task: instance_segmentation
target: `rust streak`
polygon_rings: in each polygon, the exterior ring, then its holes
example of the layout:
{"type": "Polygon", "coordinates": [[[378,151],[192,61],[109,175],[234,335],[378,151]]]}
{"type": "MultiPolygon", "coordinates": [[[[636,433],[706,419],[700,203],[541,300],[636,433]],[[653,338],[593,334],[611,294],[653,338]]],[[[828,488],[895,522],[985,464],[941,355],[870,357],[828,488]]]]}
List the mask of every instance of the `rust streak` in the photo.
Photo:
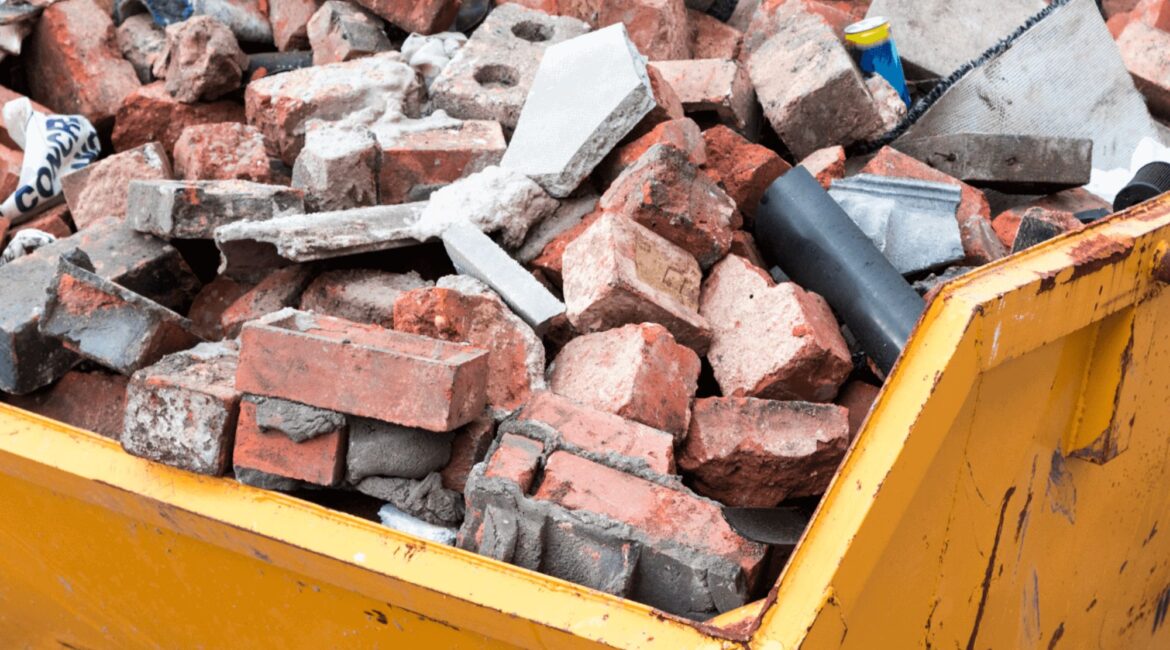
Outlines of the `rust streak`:
{"type": "Polygon", "coordinates": [[[997,528],[981,587],[981,595],[971,633],[967,645],[967,650],[974,650],[977,637],[984,613],[988,597],[999,545],[1001,539],[1008,506],[1016,490],[1016,486],[1010,486],[1005,492],[1001,504],[997,528]]]}
{"type": "Polygon", "coordinates": [[[1134,241],[1128,237],[1120,240],[1104,235],[1097,235],[1078,243],[1073,248],[1070,254],[1073,264],[1073,272],[1066,282],[1071,282],[1079,277],[1089,274],[1104,267],[1124,259],[1130,255],[1134,247],[1134,241]]]}

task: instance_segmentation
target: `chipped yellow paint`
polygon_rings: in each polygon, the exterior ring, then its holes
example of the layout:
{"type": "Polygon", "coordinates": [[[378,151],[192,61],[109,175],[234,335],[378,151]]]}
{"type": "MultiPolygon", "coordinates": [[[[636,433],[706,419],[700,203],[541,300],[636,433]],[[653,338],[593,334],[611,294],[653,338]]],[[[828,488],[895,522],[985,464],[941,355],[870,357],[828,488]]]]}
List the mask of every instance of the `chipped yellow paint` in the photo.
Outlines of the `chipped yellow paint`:
{"type": "Polygon", "coordinates": [[[639,605],[448,547],[432,545],[348,515],[224,480],[197,476],[128,456],[109,440],[0,405],[0,647],[103,648],[175,647],[548,648],[863,648],[1168,647],[1165,620],[1170,603],[1170,413],[1170,336],[1170,292],[1153,276],[1170,239],[1170,200],[1162,200],[963,277],[932,303],[772,596],[698,626],[639,605]]]}

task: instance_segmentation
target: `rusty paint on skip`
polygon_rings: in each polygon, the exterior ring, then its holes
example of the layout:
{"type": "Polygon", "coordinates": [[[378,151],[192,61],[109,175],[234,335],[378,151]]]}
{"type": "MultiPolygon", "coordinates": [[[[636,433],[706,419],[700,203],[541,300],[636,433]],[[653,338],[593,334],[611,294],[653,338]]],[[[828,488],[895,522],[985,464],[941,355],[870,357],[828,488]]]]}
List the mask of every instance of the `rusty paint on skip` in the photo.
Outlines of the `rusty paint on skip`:
{"type": "Polygon", "coordinates": [[[1134,249],[1134,239],[1126,237],[1120,239],[1103,235],[1097,235],[1078,243],[1074,246],[1070,254],[1073,264],[1073,270],[1067,282],[1071,282],[1080,277],[1127,258],[1134,249]]]}

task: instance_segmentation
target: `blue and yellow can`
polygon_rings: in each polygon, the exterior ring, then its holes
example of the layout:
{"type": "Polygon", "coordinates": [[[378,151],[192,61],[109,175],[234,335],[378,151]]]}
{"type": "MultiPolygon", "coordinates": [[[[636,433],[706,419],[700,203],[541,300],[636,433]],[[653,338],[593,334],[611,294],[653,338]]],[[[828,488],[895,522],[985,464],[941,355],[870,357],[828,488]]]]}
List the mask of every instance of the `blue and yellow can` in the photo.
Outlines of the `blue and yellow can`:
{"type": "Polygon", "coordinates": [[[900,57],[891,34],[889,21],[881,17],[870,17],[846,27],[844,31],[846,41],[851,48],[860,69],[866,74],[878,74],[885,78],[897,92],[906,105],[910,106],[910,98],[900,57]]]}

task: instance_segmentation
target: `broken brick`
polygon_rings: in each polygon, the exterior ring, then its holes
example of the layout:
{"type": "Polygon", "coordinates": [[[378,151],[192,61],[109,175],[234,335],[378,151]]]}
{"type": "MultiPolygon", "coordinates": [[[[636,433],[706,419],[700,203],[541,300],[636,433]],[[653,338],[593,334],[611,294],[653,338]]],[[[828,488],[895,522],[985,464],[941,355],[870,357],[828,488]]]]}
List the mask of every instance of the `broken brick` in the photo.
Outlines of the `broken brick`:
{"type": "Polygon", "coordinates": [[[549,280],[558,285],[562,284],[563,260],[563,254],[568,245],[583,233],[593,223],[602,216],[603,212],[596,210],[584,216],[580,222],[558,235],[544,247],[542,251],[531,263],[534,269],[544,274],[549,280]]]}
{"type": "Polygon", "coordinates": [[[356,322],[373,324],[393,329],[394,319],[394,305],[399,296],[411,290],[432,286],[431,282],[423,280],[416,271],[403,274],[367,269],[344,269],[330,271],[320,274],[304,291],[298,307],[302,310],[342,318],[356,322]]]}
{"type": "Polygon", "coordinates": [[[173,148],[175,172],[179,178],[190,180],[245,180],[260,183],[276,183],[279,179],[267,154],[262,133],[253,127],[235,122],[191,125],[183,130],[173,148]]]}
{"type": "Polygon", "coordinates": [[[439,287],[414,289],[400,295],[393,306],[394,328],[398,331],[469,344],[488,350],[487,404],[491,407],[505,413],[511,412],[527,402],[533,390],[543,387],[545,352],[542,342],[532,329],[510,310],[499,297],[484,288],[470,286],[464,277],[461,288],[445,288],[442,280],[439,287]]]}
{"type": "MultiPolygon", "coordinates": [[[[323,4],[314,0],[307,1],[318,8],[307,23],[308,40],[311,45],[314,66],[350,60],[394,49],[383,28],[381,20],[355,4],[341,0],[326,0],[323,4]]],[[[296,0],[302,3],[306,0],[296,0]]]]}
{"type": "Polygon", "coordinates": [[[308,26],[313,16],[323,4],[321,0],[267,0],[267,9],[268,19],[272,29],[274,43],[280,52],[308,49],[310,44],[308,32],[308,26]]]}
{"type": "Polygon", "coordinates": [[[621,173],[634,164],[653,146],[661,144],[674,147],[686,153],[690,162],[697,166],[701,166],[707,162],[706,147],[702,133],[696,123],[688,117],[659,123],[645,134],[613,150],[597,168],[597,175],[606,186],[612,183],[621,173]]]}
{"type": "Polygon", "coordinates": [[[733,231],[731,247],[729,254],[738,256],[743,258],[759,268],[767,270],[769,268],[757,246],[754,237],[748,232],[741,230],[733,231]]]}
{"type": "Polygon", "coordinates": [[[107,217],[125,219],[127,214],[128,187],[132,180],[164,180],[173,178],[173,170],[165,152],[159,143],[151,142],[136,148],[112,155],[62,177],[62,187],[74,224],[80,230],[97,220],[107,217]]]}
{"type": "Polygon", "coordinates": [[[128,385],[126,411],[121,441],[123,448],[131,454],[197,473],[219,476],[228,471],[238,416],[240,395],[233,385],[238,358],[235,350],[224,343],[203,345],[164,357],[157,363],[134,374],[128,385]]]}
{"type": "Polygon", "coordinates": [[[695,256],[701,267],[708,268],[729,251],[732,229],[740,225],[734,202],[714,181],[689,161],[685,153],[669,146],[657,145],[648,150],[637,162],[622,173],[602,196],[599,205],[603,210],[626,216],[643,225],[695,256]]]}
{"type": "Polygon", "coordinates": [[[449,463],[440,471],[443,487],[460,492],[464,491],[468,477],[474,465],[482,461],[495,437],[496,425],[494,418],[488,417],[480,417],[457,430],[452,441],[449,463]]]}
{"type": "Polygon", "coordinates": [[[128,200],[131,206],[127,221],[137,230],[165,238],[186,239],[211,239],[217,227],[239,221],[263,221],[304,211],[303,196],[300,190],[277,185],[268,185],[239,180],[194,181],[190,180],[162,180],[158,181],[132,181],[129,187],[128,200]]]}
{"type": "Polygon", "coordinates": [[[165,86],[168,93],[177,100],[184,103],[215,100],[239,87],[249,63],[247,57],[241,49],[231,29],[211,16],[198,15],[181,22],[168,25],[166,29],[167,44],[164,53],[155,66],[156,75],[165,68],[165,86]]]}
{"type": "Polygon", "coordinates": [[[851,356],[833,315],[824,299],[789,282],[775,284],[766,272],[740,257],[729,256],[713,268],[703,285],[700,312],[712,325],[713,341],[707,357],[724,395],[811,401],[829,401],[852,369],[851,356]]]}
{"type": "Polygon", "coordinates": [[[829,145],[848,145],[872,135],[881,126],[877,106],[848,52],[833,30],[818,17],[804,13],[798,2],[786,2],[775,12],[783,25],[748,56],[748,71],[764,113],[773,129],[792,153],[799,159],[829,145]]]}
{"type": "Polygon", "coordinates": [[[861,381],[854,381],[846,382],[834,402],[848,410],[849,435],[850,439],[855,438],[871,409],[881,389],[877,386],[861,381]]]}
{"type": "Polygon", "coordinates": [[[698,313],[699,294],[702,275],[698,265],[691,255],[638,223],[614,214],[605,214],[566,247],[563,258],[563,286],[568,318],[579,332],[597,332],[629,324],[655,322],[665,326],[679,342],[702,354],[710,347],[711,327],[698,313]]]}
{"type": "Polygon", "coordinates": [[[235,338],[245,323],[281,309],[296,305],[313,275],[313,269],[306,265],[295,265],[273,271],[236,299],[221,313],[219,321],[219,331],[224,338],[235,338]]]}
{"type": "Polygon", "coordinates": [[[241,392],[276,397],[336,411],[434,431],[451,431],[479,416],[485,406],[488,353],[482,349],[394,331],[335,318],[286,309],[245,324],[241,336],[241,361],[236,383],[241,392]]]}
{"type": "Polygon", "coordinates": [[[1170,34],[1139,21],[1132,21],[1121,33],[1116,41],[1122,58],[1138,89],[1145,97],[1151,112],[1163,118],[1170,117],[1170,64],[1164,54],[1170,46],[1170,34]]]}
{"type": "Polygon", "coordinates": [[[26,64],[31,97],[62,114],[82,114],[100,129],[108,126],[125,98],[141,86],[132,64],[122,58],[113,23],[109,15],[91,0],[65,0],[46,7],[27,42],[26,64]]]}
{"type": "Polygon", "coordinates": [[[738,58],[743,37],[742,32],[712,16],[689,8],[688,13],[690,28],[690,45],[691,53],[689,58],[696,59],[721,59],[734,60],[738,58]]]}
{"type": "Polygon", "coordinates": [[[336,485],[344,474],[346,451],[346,431],[343,418],[342,426],[316,435],[309,439],[301,441],[294,440],[284,431],[279,428],[264,427],[257,420],[258,401],[272,399],[246,396],[239,402],[239,412],[234,437],[233,465],[237,468],[246,468],[322,486],[336,485]]]}
{"type": "Polygon", "coordinates": [[[178,101],[167,92],[163,81],[158,81],[145,85],[126,96],[117,110],[112,139],[116,151],[126,151],[153,141],[159,142],[169,156],[184,129],[191,125],[227,122],[244,122],[244,110],[237,102],[224,100],[208,103],[186,104],[178,101]]]}
{"type": "Polygon", "coordinates": [[[399,0],[355,0],[361,5],[372,12],[408,32],[423,34],[432,34],[444,31],[452,25],[461,3],[455,0],[413,0],[406,2],[399,0]]]}
{"type": "Polygon", "coordinates": [[[613,414],[583,405],[549,391],[536,392],[524,407],[501,425],[500,431],[506,434],[517,434],[536,439],[555,439],[559,445],[569,445],[574,449],[618,459],[638,462],[647,469],[660,474],[673,474],[675,470],[674,437],[668,433],[613,414]]]}
{"type": "Polygon", "coordinates": [[[730,506],[745,507],[771,507],[788,498],[820,495],[825,491],[848,447],[850,431],[846,409],[836,405],[776,401],[742,397],[696,399],[687,438],[678,458],[679,467],[693,478],[695,491],[730,506]]]}
{"type": "Polygon", "coordinates": [[[496,477],[508,479],[516,484],[522,492],[527,493],[539,468],[544,448],[540,441],[518,435],[503,433],[495,450],[487,461],[483,476],[490,478],[496,477]]]}
{"type": "Polygon", "coordinates": [[[417,115],[420,109],[422,88],[414,70],[404,62],[396,51],[344,62],[304,68],[265,77],[248,84],[245,94],[245,107],[248,123],[260,129],[270,150],[278,155],[285,164],[293,165],[304,143],[306,127],[310,120],[335,121],[364,110],[371,120],[385,115],[410,116],[417,115]]]}
{"type": "Polygon", "coordinates": [[[1011,249],[1015,248],[1016,235],[1024,219],[1035,219],[1052,225],[1060,232],[1069,232],[1082,229],[1084,226],[1070,211],[1051,209],[1034,205],[1026,205],[1000,213],[992,222],[995,234],[1006,248],[1011,249]]]}
{"type": "Polygon", "coordinates": [[[222,323],[223,313],[242,296],[248,292],[252,285],[240,283],[226,275],[221,274],[204,286],[196,296],[188,313],[188,317],[192,324],[192,331],[206,340],[218,340],[224,338],[222,323]]]}
{"type": "Polygon", "coordinates": [[[603,332],[583,335],[572,340],[563,347],[549,370],[549,383],[551,390],[570,399],[671,433],[678,439],[684,434],[690,417],[690,401],[696,392],[700,363],[694,351],[677,343],[662,325],[645,323],[628,325],[603,332]]]}
{"type": "Polygon", "coordinates": [[[765,190],[777,178],[789,170],[791,166],[770,149],[751,142],[729,128],[719,125],[704,131],[703,136],[707,153],[707,162],[703,170],[727,192],[742,214],[749,217],[754,215],[765,190]]]}
{"type": "Polygon", "coordinates": [[[376,130],[382,153],[378,186],[379,202],[383,204],[403,203],[426,200],[433,191],[454,181],[499,163],[507,146],[500,125],[492,121],[471,120],[424,130],[376,130]]]}
{"type": "Polygon", "coordinates": [[[754,136],[759,129],[760,117],[756,102],[756,94],[747,70],[734,60],[722,59],[694,59],[696,60],[658,61],[650,65],[661,73],[666,81],[678,95],[686,113],[693,115],[702,114],[714,114],[724,124],[747,136],[754,136]]]}
{"type": "Polygon", "coordinates": [[[148,12],[125,17],[116,30],[116,39],[123,57],[132,64],[140,82],[146,84],[155,80],[153,68],[157,59],[162,55],[166,45],[165,31],[154,22],[153,18],[148,12]]]}
{"type": "Polygon", "coordinates": [[[805,157],[799,162],[799,166],[803,167],[828,191],[833,181],[843,179],[845,175],[846,156],[844,147],[837,145],[816,150],[805,157]]]}
{"type": "Polygon", "coordinates": [[[165,355],[191,347],[201,340],[191,330],[191,323],[176,313],[63,258],[59,260],[57,275],[51,285],[49,297],[39,328],[42,334],[59,339],[66,348],[115,371],[128,374],[154,363],[165,355]]]}
{"type": "Polygon", "coordinates": [[[25,396],[6,395],[5,399],[9,404],[70,425],[116,440],[121,437],[129,377],[97,370],[88,372],[73,370],[64,374],[61,379],[51,386],[25,396]]]}

